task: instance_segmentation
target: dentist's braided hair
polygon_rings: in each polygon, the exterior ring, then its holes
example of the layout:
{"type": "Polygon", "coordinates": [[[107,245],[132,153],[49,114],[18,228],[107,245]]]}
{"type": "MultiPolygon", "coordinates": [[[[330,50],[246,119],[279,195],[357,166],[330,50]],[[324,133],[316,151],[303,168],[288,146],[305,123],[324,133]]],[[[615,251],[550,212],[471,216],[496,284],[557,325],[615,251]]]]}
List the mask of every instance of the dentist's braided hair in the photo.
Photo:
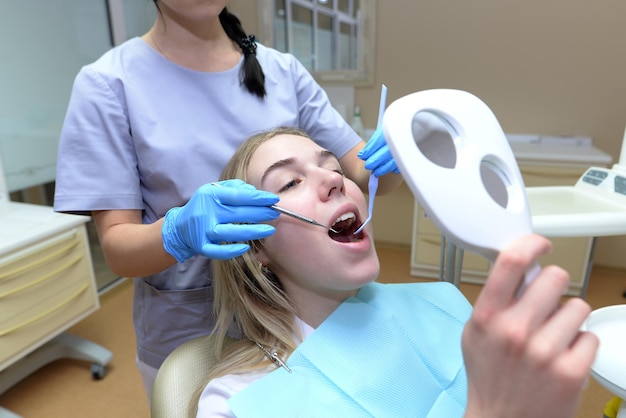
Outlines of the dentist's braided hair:
{"type": "MultiPolygon", "coordinates": [[[[249,92],[261,98],[266,97],[265,80],[264,72],[256,56],[256,39],[254,35],[247,35],[242,26],[238,17],[228,11],[226,6],[219,15],[220,22],[228,37],[240,47],[244,56],[244,60],[240,75],[241,82],[249,92]]],[[[160,14],[159,4],[159,0],[153,0],[160,14]]]]}
{"type": "Polygon", "coordinates": [[[246,35],[240,21],[235,15],[230,13],[225,6],[219,16],[220,21],[229,38],[239,45],[244,55],[244,62],[241,71],[241,81],[251,93],[263,98],[266,94],[265,85],[264,87],[265,77],[262,68],[256,57],[256,40],[254,35],[246,35]]]}

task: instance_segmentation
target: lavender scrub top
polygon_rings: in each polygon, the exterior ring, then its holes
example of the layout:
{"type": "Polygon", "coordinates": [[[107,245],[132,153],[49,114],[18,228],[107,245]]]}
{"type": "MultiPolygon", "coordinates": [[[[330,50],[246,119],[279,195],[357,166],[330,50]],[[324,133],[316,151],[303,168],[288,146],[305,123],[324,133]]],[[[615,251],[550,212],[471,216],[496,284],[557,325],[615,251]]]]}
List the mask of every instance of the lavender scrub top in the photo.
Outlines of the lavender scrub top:
{"type": "MultiPolygon", "coordinates": [[[[240,82],[240,70],[243,60],[230,70],[210,73],[190,70],[167,60],[138,37],[108,51],[95,62],[82,68],[75,80],[59,144],[54,209],[59,212],[88,214],[94,210],[139,209],[143,211],[143,223],[150,224],[164,216],[171,207],[184,205],[200,185],[217,180],[222,169],[241,142],[254,133],[280,126],[300,127],[322,146],[341,158],[362,140],[332,107],[326,94],[302,65],[291,55],[258,45],[257,56],[265,74],[266,97],[262,99],[248,92],[240,82]]],[[[182,342],[210,331],[213,325],[210,260],[197,256],[154,275],[135,280],[134,307],[133,311],[139,360],[158,368],[167,355],[182,342]]]]}

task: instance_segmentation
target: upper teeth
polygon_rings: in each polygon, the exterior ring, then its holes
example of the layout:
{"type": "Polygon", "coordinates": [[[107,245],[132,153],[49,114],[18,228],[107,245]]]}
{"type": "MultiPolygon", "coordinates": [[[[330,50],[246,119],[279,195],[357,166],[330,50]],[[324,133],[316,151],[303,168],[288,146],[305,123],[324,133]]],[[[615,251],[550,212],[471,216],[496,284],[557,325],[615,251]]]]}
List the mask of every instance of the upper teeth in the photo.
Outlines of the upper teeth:
{"type": "Polygon", "coordinates": [[[356,217],[355,213],[351,212],[349,212],[344,214],[343,214],[337,218],[334,222],[334,224],[348,220],[352,219],[352,223],[356,221],[356,217]]]}

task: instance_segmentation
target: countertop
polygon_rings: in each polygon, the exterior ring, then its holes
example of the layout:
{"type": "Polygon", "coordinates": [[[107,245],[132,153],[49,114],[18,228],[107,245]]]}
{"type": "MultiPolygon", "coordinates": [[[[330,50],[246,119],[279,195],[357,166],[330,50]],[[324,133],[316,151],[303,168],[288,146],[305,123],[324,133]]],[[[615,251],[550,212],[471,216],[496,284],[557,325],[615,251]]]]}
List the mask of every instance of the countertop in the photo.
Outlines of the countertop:
{"type": "Polygon", "coordinates": [[[0,253],[6,253],[36,243],[42,239],[62,232],[90,221],[90,217],[86,216],[64,214],[54,212],[52,207],[46,206],[15,202],[4,202],[0,200],[0,253]]]}

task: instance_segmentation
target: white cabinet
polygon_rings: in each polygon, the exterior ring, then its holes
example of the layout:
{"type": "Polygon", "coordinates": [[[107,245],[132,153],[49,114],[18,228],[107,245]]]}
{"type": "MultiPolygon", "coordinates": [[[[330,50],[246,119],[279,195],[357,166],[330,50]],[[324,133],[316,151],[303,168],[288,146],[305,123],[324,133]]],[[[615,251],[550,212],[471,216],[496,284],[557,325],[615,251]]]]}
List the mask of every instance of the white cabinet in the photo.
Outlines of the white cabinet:
{"type": "Polygon", "coordinates": [[[42,239],[37,242],[0,255],[0,341],[2,348],[0,355],[0,370],[11,364],[21,357],[33,347],[64,330],[68,324],[72,324],[98,308],[98,300],[92,275],[85,233],[85,229],[82,225],[69,228],[64,231],[42,239]]]}
{"type": "MultiPolygon", "coordinates": [[[[518,144],[513,143],[512,147],[519,165],[526,187],[545,186],[573,186],[586,169],[592,166],[607,166],[611,161],[611,157],[591,146],[549,146],[538,144],[518,144]]],[[[414,207],[411,265],[411,273],[416,276],[438,278],[440,269],[441,234],[417,202],[414,207]]],[[[568,294],[579,295],[589,267],[592,244],[592,238],[582,237],[580,238],[550,238],[555,246],[553,252],[539,259],[542,265],[556,264],[566,269],[570,274],[572,281],[568,294]]],[[[461,282],[484,283],[491,264],[480,255],[464,252],[461,282]]]]}
{"type": "Polygon", "coordinates": [[[91,373],[97,378],[104,377],[105,367],[112,358],[112,354],[101,346],[75,336],[64,334],[65,330],[99,308],[99,302],[92,265],[85,225],[89,217],[54,213],[51,207],[4,201],[0,201],[0,393],[49,362],[64,357],[92,361],[91,373]]]}

